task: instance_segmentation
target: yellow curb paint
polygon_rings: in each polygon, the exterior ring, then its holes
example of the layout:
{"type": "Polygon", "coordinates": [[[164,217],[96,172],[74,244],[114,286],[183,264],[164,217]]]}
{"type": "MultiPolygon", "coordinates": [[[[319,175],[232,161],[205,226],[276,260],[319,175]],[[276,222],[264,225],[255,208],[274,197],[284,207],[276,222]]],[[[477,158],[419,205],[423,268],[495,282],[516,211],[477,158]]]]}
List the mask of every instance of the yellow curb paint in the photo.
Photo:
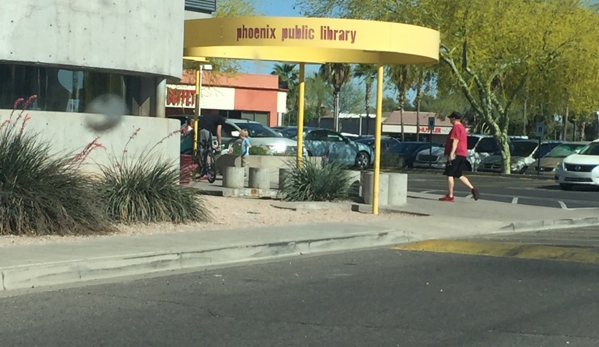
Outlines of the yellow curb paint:
{"type": "Polygon", "coordinates": [[[432,240],[396,246],[392,248],[396,250],[419,251],[445,253],[451,253],[473,255],[479,255],[499,257],[512,257],[526,259],[536,259],[599,264],[599,253],[585,248],[535,245],[519,243],[501,242],[484,242],[464,241],[442,240],[432,240]]]}

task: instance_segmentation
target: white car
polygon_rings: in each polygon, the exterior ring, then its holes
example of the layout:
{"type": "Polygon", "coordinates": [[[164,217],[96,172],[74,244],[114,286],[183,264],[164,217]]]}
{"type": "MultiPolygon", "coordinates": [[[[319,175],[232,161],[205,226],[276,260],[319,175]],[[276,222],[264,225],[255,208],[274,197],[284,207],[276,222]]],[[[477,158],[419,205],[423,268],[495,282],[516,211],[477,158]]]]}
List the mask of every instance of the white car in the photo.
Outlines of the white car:
{"type": "Polygon", "coordinates": [[[261,147],[265,148],[268,154],[295,153],[297,149],[297,142],[284,137],[281,134],[270,128],[258,122],[244,119],[236,119],[228,118],[222,130],[223,143],[228,147],[228,145],[241,141],[238,138],[240,129],[248,130],[251,144],[254,147],[261,147]]]}
{"type": "Polygon", "coordinates": [[[577,153],[568,156],[556,167],[555,174],[555,180],[563,190],[570,190],[576,185],[583,185],[599,186],[599,139],[590,143],[577,153]]]}

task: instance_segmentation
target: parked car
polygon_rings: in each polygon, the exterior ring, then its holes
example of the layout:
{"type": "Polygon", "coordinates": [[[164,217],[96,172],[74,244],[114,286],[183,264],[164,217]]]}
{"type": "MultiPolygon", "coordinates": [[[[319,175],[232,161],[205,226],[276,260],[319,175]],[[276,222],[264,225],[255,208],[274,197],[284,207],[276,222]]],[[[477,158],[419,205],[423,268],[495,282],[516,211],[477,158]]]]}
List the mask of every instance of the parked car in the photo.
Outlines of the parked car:
{"type": "MultiPolygon", "coordinates": [[[[467,136],[468,160],[466,171],[472,171],[473,167],[475,169],[482,159],[497,151],[498,148],[494,139],[489,135],[471,134],[467,136]]],[[[438,145],[433,148],[432,154],[428,149],[422,150],[417,154],[414,164],[414,167],[429,168],[429,161],[432,163],[431,168],[444,169],[446,164],[447,159],[444,154],[445,148],[446,147],[438,145]]]]}
{"type": "Polygon", "coordinates": [[[240,141],[238,137],[241,129],[247,130],[250,138],[251,145],[254,147],[262,147],[266,149],[267,153],[295,153],[297,150],[297,146],[296,141],[291,140],[284,137],[280,134],[272,129],[258,122],[242,119],[234,119],[228,118],[222,130],[223,144],[227,145],[235,143],[240,141]]]}
{"type": "MultiPolygon", "coordinates": [[[[396,145],[388,149],[387,153],[394,154],[399,156],[403,158],[404,167],[413,168],[415,160],[417,153],[421,152],[425,152],[429,149],[431,145],[429,142],[413,141],[408,141],[404,142],[400,142],[396,145]]],[[[437,144],[433,144],[433,146],[441,146],[443,145],[437,144]]]]}
{"type": "Polygon", "coordinates": [[[525,174],[536,175],[553,174],[558,164],[566,157],[572,154],[577,153],[583,148],[591,142],[585,141],[583,142],[571,142],[563,143],[555,147],[548,153],[544,156],[531,164],[526,171],[525,174]]]}
{"type": "Polygon", "coordinates": [[[580,185],[599,186],[599,139],[590,143],[579,151],[581,152],[572,154],[565,158],[557,165],[554,178],[563,190],[570,190],[576,185],[580,185]]]}
{"type": "MultiPolygon", "coordinates": [[[[396,145],[401,143],[401,141],[395,138],[387,136],[381,136],[381,149],[383,152],[387,152],[392,147],[396,146],[396,145]]],[[[363,137],[356,139],[351,139],[356,142],[362,143],[374,149],[374,145],[375,139],[374,137],[363,137]]]]}
{"type": "MultiPolygon", "coordinates": [[[[518,140],[510,142],[511,162],[510,164],[512,173],[518,173],[523,174],[535,160],[547,154],[555,147],[560,144],[560,142],[552,141],[542,141],[540,148],[537,140],[518,140]]],[[[478,168],[478,171],[491,172],[502,172],[502,159],[501,154],[498,153],[490,156],[482,160],[478,168]]]]}
{"type": "MultiPolygon", "coordinates": [[[[307,152],[308,156],[316,156],[325,157],[327,161],[332,161],[337,160],[349,166],[354,166],[362,170],[373,164],[374,160],[374,154],[372,148],[362,143],[355,142],[337,132],[331,130],[318,128],[304,127],[304,145],[307,152]]],[[[285,130],[290,131],[290,129],[285,130]]]]}

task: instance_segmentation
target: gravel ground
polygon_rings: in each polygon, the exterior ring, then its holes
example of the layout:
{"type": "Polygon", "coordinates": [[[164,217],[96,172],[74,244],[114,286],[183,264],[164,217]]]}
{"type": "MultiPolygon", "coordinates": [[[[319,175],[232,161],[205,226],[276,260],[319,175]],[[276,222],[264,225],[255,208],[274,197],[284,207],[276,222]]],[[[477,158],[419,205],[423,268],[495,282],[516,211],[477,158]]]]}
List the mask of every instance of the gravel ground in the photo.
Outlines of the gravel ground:
{"type": "MultiPolygon", "coordinates": [[[[204,196],[207,205],[215,217],[213,222],[207,223],[195,223],[180,225],[165,223],[145,225],[120,226],[118,235],[149,235],[154,234],[193,231],[209,231],[227,229],[261,227],[283,225],[295,225],[326,222],[350,222],[367,224],[371,221],[399,217],[401,214],[379,215],[380,216],[336,209],[326,210],[302,210],[295,211],[271,207],[272,200],[262,199],[233,198],[210,196],[204,196]]],[[[99,236],[49,236],[33,237],[11,236],[0,236],[0,247],[18,245],[76,241],[88,238],[107,237],[118,234],[117,233],[99,236]]]]}

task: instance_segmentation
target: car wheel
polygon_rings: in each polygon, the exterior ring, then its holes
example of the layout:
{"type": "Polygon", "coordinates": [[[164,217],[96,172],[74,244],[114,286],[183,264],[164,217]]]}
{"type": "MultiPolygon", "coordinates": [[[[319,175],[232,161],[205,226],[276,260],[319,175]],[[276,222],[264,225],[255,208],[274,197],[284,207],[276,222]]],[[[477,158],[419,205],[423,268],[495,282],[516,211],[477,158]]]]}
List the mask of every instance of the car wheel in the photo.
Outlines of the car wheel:
{"type": "Polygon", "coordinates": [[[370,157],[367,152],[362,152],[362,151],[357,154],[355,161],[355,165],[358,169],[363,170],[367,169],[369,167],[370,163],[370,157]]]}
{"type": "Polygon", "coordinates": [[[571,190],[573,189],[573,185],[572,184],[568,184],[560,183],[560,186],[562,190],[571,190]]]}

